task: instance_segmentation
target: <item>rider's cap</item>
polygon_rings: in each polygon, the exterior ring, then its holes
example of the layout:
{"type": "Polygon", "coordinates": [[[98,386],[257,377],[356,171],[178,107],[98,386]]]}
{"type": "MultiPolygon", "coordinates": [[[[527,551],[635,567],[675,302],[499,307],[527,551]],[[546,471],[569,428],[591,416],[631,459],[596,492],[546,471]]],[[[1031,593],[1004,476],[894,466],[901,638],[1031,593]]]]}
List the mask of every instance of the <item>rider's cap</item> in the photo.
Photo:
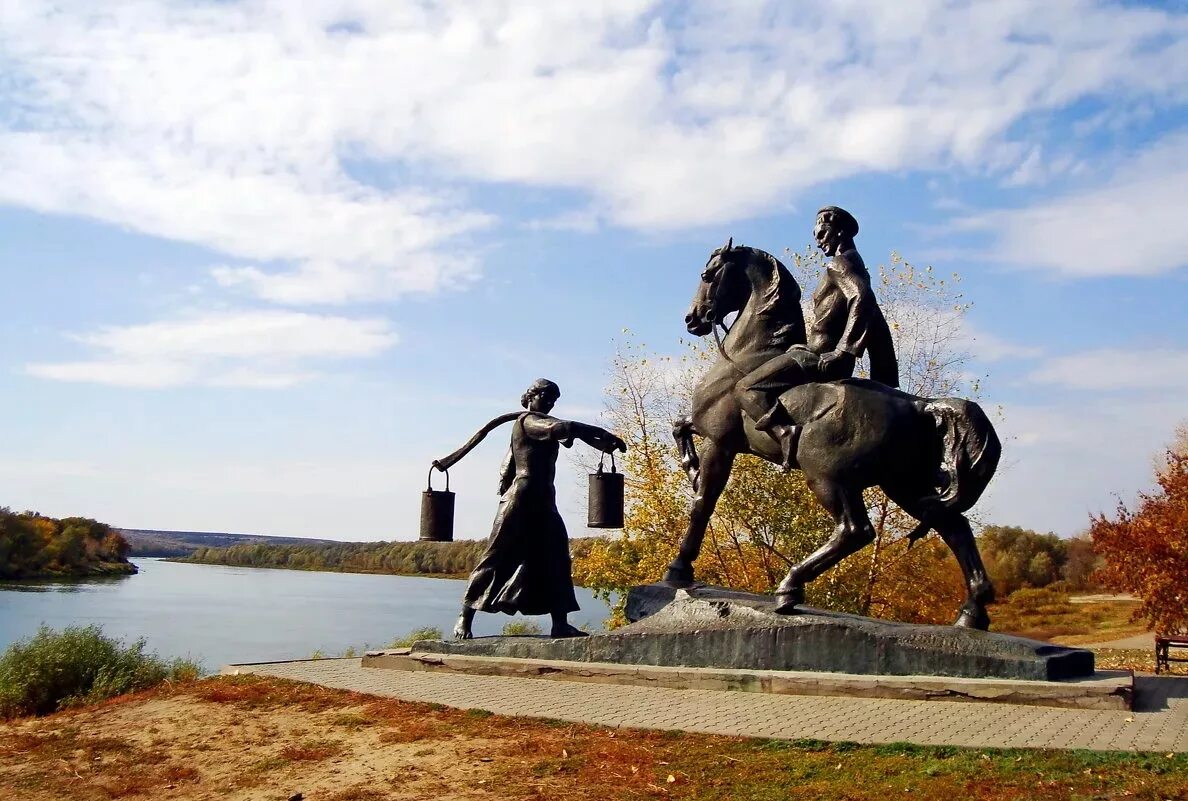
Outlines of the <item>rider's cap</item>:
{"type": "Polygon", "coordinates": [[[836,206],[827,206],[822,208],[818,212],[816,216],[829,215],[829,221],[836,224],[840,225],[845,233],[851,237],[856,236],[859,230],[859,226],[857,221],[848,211],[836,206]]]}

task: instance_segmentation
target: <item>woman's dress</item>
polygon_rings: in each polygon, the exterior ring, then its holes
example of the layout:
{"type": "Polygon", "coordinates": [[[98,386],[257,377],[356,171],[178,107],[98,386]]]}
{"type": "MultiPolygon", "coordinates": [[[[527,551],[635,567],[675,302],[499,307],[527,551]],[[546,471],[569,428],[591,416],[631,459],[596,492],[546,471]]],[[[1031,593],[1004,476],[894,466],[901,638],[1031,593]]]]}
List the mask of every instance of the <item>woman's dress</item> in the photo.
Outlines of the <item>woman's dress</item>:
{"type": "Polygon", "coordinates": [[[559,444],[571,445],[570,423],[536,412],[524,412],[514,423],[511,441],[509,470],[514,470],[514,476],[501,498],[486,551],[471,574],[463,605],[479,611],[531,615],[573,612],[579,610],[572,582],[568,535],[556,505],[554,481],[559,444]]]}

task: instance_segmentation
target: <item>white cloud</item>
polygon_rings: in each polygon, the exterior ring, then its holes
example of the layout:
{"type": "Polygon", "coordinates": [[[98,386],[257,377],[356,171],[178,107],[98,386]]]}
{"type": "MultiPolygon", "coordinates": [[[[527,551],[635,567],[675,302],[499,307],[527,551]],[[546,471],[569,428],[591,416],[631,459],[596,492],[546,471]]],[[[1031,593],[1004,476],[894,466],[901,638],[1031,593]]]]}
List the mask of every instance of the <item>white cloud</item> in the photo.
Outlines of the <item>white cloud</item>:
{"type": "Polygon", "coordinates": [[[958,167],[1030,176],[1034,152],[1009,141],[1011,128],[1030,115],[1093,97],[1168,103],[1185,99],[1188,20],[1181,14],[1080,0],[1063,3],[840,2],[782,3],[704,2],[689,9],[647,0],[564,3],[278,2],[200,4],[40,2],[7,2],[0,40],[0,201],[51,213],[80,214],[165,237],[198,243],[239,259],[276,265],[227,267],[214,274],[219,282],[283,303],[342,302],[441,288],[476,274],[466,237],[494,222],[456,189],[460,182],[507,183],[577,191],[579,216],[640,228],[687,226],[755,214],[825,181],[872,171],[958,167]],[[391,177],[371,186],[357,178],[369,164],[391,177]]]}
{"type": "Polygon", "coordinates": [[[1008,360],[1028,360],[1038,358],[1044,352],[1038,347],[1019,344],[977,327],[964,318],[961,322],[961,330],[957,336],[958,346],[967,351],[977,360],[987,362],[996,362],[1008,360]]]}
{"type": "Polygon", "coordinates": [[[572,231],[582,233],[589,233],[597,230],[600,223],[598,215],[592,211],[585,209],[569,211],[550,217],[527,221],[524,226],[529,230],[543,230],[572,231]]]}
{"type": "Polygon", "coordinates": [[[995,242],[988,256],[1005,262],[1054,270],[1071,276],[1154,275],[1169,272],[1188,264],[1188,228],[1183,222],[1188,216],[1188,134],[1177,133],[1162,140],[1143,154],[1121,165],[1112,179],[1097,187],[1034,203],[1026,207],[968,216],[957,223],[961,228],[994,232],[995,242]]]}
{"type": "Polygon", "coordinates": [[[1182,397],[1188,390],[1188,350],[1098,349],[1044,359],[1028,377],[1031,381],[1049,385],[1060,400],[1049,403],[1002,403],[1003,419],[996,425],[1004,442],[1004,461],[987,497],[984,515],[988,520],[1071,534],[1088,527],[1089,515],[1112,511],[1117,498],[1129,502],[1137,492],[1153,485],[1152,461],[1168,444],[1186,415],[1182,397]]]}
{"type": "Polygon", "coordinates": [[[975,509],[985,522],[1017,525],[1069,535],[1086,530],[1091,514],[1112,513],[1118,497],[1129,504],[1138,492],[1154,485],[1153,460],[1171,440],[1176,426],[1184,420],[1184,405],[1173,393],[1138,393],[1123,397],[1088,393],[1072,401],[1053,405],[1003,404],[1003,420],[996,424],[1004,444],[1003,461],[984,501],[975,509]]]}
{"type": "Polygon", "coordinates": [[[1084,169],[1084,164],[1078,161],[1071,155],[1053,156],[1044,152],[1042,145],[1035,145],[1028,151],[1026,156],[1003,181],[1006,186],[1019,187],[1043,185],[1062,174],[1079,172],[1084,169]]]}
{"type": "Polygon", "coordinates": [[[1123,391],[1170,390],[1180,393],[1188,392],[1188,350],[1139,348],[1130,349],[1108,348],[1082,352],[1050,359],[1041,365],[1027,377],[1032,381],[1082,390],[1110,390],[1123,391]]]}
{"type": "Polygon", "coordinates": [[[433,253],[409,253],[409,262],[401,264],[399,269],[369,269],[332,261],[307,262],[292,270],[268,273],[256,267],[214,267],[210,274],[221,287],[243,287],[263,299],[284,304],[346,303],[355,300],[390,297],[409,291],[429,292],[463,284],[478,275],[476,260],[471,256],[461,256],[451,262],[445,261],[433,253]]]}
{"type": "Polygon", "coordinates": [[[318,360],[373,357],[394,345],[397,339],[386,321],[316,315],[276,310],[204,314],[178,320],[108,328],[74,338],[100,353],[87,361],[29,364],[26,373],[51,380],[97,383],[126,387],[159,388],[195,384],[230,387],[283,388],[309,380],[317,374],[302,367],[318,360]]]}
{"type": "Polygon", "coordinates": [[[88,361],[28,364],[25,371],[30,375],[40,378],[67,382],[94,383],[133,388],[154,389],[196,383],[197,371],[192,364],[181,362],[141,361],[110,359],[96,359],[88,361]]]}

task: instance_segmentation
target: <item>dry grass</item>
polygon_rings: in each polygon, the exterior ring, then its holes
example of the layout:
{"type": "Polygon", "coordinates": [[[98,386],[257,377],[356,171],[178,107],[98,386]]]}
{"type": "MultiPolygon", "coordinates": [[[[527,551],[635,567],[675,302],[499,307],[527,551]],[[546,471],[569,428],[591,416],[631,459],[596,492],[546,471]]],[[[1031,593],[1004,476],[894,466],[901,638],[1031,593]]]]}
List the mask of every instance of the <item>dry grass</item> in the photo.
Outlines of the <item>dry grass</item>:
{"type": "Polygon", "coordinates": [[[670,798],[769,801],[788,798],[835,799],[1061,799],[1088,798],[1188,799],[1188,759],[1185,755],[976,750],[895,745],[873,747],[842,743],[766,741],[676,733],[630,731],[499,716],[373,697],[284,681],[245,676],[220,678],[144,693],[129,700],[0,727],[0,787],[10,788],[3,798],[30,801],[168,797],[187,801],[219,797],[248,800],[286,798],[299,791],[310,801],[376,799],[547,799],[561,801],[670,798]]]}
{"type": "Polygon", "coordinates": [[[1071,603],[1067,594],[1045,588],[1020,590],[990,608],[994,631],[1069,645],[1080,645],[1115,640],[1142,633],[1147,630],[1143,624],[1132,619],[1139,602],[1135,600],[1105,600],[1089,603],[1071,603]]]}
{"type": "Polygon", "coordinates": [[[343,753],[345,749],[343,743],[328,741],[308,742],[286,745],[281,749],[280,758],[288,762],[303,761],[308,761],[312,762],[325,760],[343,753]]]}

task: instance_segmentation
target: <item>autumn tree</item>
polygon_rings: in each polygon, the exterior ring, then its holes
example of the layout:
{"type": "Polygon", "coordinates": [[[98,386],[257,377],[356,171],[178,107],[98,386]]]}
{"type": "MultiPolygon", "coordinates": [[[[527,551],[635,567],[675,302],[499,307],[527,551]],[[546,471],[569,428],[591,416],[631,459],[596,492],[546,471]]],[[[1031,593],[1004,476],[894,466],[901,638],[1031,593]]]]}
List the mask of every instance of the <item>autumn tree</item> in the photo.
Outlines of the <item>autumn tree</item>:
{"type": "Polygon", "coordinates": [[[1119,500],[1115,517],[1093,516],[1090,531],[1095,548],[1105,562],[1098,575],[1107,587],[1136,594],[1143,601],[1136,615],[1146,620],[1151,627],[1161,632],[1188,632],[1188,440],[1182,432],[1174,445],[1166,451],[1166,461],[1156,472],[1158,490],[1141,494],[1134,512],[1119,500]]]}
{"type": "MultiPolygon", "coordinates": [[[[606,596],[661,577],[684,532],[691,489],[679,466],[671,436],[671,421],[691,407],[692,387],[718,356],[711,344],[692,344],[678,357],[659,356],[629,341],[620,348],[612,364],[605,411],[612,428],[624,436],[630,448],[623,458],[628,488],[624,531],[618,539],[595,542],[574,564],[575,580],[606,596]]],[[[712,518],[697,565],[699,580],[734,588],[769,593],[792,566],[829,538],[834,524],[808,489],[799,471],[784,475],[774,465],[751,456],[740,456],[712,518]]],[[[946,547],[934,537],[908,549],[905,537],[916,523],[876,489],[866,494],[877,538],[869,548],[847,560],[807,587],[809,604],[882,617],[923,622],[948,622],[964,594],[960,571],[946,547]]],[[[888,266],[879,268],[877,293],[895,339],[904,390],[926,396],[977,393],[963,378],[969,356],[963,346],[961,321],[968,308],[957,289],[957,277],[940,278],[930,268],[918,269],[894,254],[888,266]]],[[[824,266],[821,255],[812,250],[787,255],[800,284],[810,291],[824,266]]]]}
{"type": "Polygon", "coordinates": [[[1095,575],[1103,564],[1101,557],[1096,551],[1093,541],[1088,534],[1081,534],[1065,541],[1066,560],[1061,570],[1061,578],[1070,590],[1079,591],[1090,590],[1096,587],[1095,575]]]}
{"type": "Polygon", "coordinates": [[[1017,526],[987,526],[978,538],[981,554],[1001,598],[1023,587],[1040,588],[1062,579],[1068,556],[1068,543],[1053,533],[1043,534],[1017,526]]]}
{"type": "Polygon", "coordinates": [[[46,576],[131,572],[135,569],[125,561],[130,547],[125,539],[107,525],[85,518],[67,518],[59,520],[33,512],[15,513],[4,507],[0,507],[0,579],[30,578],[46,576]]]}

